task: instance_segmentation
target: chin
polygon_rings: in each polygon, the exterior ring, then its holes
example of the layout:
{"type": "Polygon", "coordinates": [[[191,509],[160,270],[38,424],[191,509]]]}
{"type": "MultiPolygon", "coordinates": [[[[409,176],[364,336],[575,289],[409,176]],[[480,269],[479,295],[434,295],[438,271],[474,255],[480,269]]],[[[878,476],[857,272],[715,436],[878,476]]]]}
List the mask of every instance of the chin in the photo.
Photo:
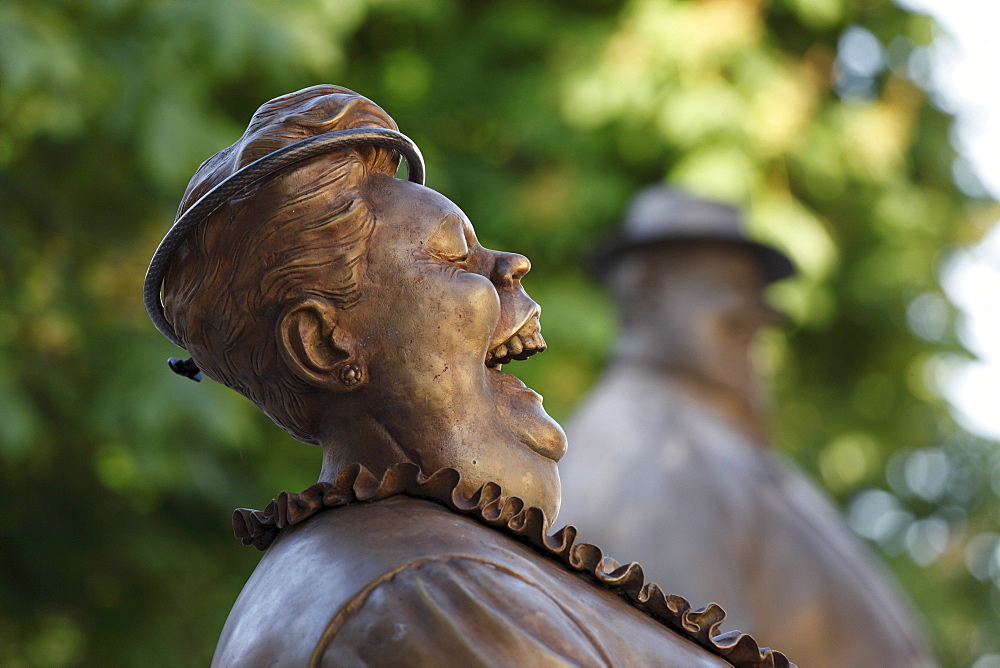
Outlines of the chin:
{"type": "Polygon", "coordinates": [[[557,469],[554,473],[554,484],[551,492],[551,496],[548,500],[548,506],[539,506],[545,511],[546,517],[550,526],[555,522],[559,514],[561,507],[561,482],[557,469]]]}
{"type": "Polygon", "coordinates": [[[567,438],[561,426],[546,413],[542,404],[542,397],[526,386],[517,377],[492,369],[487,375],[498,417],[511,433],[520,443],[536,453],[556,463],[565,455],[567,448],[567,438]]]}
{"type": "Polygon", "coordinates": [[[520,442],[535,452],[554,462],[560,461],[567,451],[567,438],[561,426],[539,407],[539,415],[532,416],[533,420],[526,420],[512,425],[512,430],[520,442]],[[525,424],[527,422],[534,424],[525,424]]]}
{"type": "Polygon", "coordinates": [[[548,527],[552,525],[559,513],[561,502],[561,484],[557,467],[554,461],[546,460],[533,471],[525,475],[521,482],[525,483],[520,490],[510,490],[508,493],[519,498],[529,507],[538,507],[544,511],[548,527]]]}
{"type": "Polygon", "coordinates": [[[550,524],[555,520],[559,512],[561,503],[561,482],[558,470],[557,462],[566,452],[566,437],[561,427],[545,414],[545,421],[541,424],[536,424],[529,434],[519,435],[523,444],[528,446],[533,452],[531,458],[537,461],[532,471],[523,478],[524,488],[520,496],[527,506],[536,506],[545,511],[546,517],[550,524]]]}

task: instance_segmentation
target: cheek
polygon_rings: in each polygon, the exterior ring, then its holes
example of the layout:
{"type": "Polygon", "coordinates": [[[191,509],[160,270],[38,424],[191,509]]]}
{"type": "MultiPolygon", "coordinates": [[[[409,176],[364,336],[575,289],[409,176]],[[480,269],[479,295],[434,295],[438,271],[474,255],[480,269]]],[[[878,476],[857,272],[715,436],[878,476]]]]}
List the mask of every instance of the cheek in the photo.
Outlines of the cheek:
{"type": "Polygon", "coordinates": [[[473,274],[462,274],[443,281],[423,281],[409,299],[398,299],[386,314],[388,327],[397,331],[397,345],[402,349],[419,348],[421,357],[447,360],[464,353],[482,358],[499,321],[501,309],[497,292],[487,278],[473,274]]]}
{"type": "Polygon", "coordinates": [[[458,328],[464,331],[465,335],[477,344],[476,351],[482,345],[487,345],[497,328],[501,313],[500,299],[493,284],[487,278],[474,274],[464,274],[458,282],[461,290],[456,290],[458,298],[451,309],[458,328]]]}

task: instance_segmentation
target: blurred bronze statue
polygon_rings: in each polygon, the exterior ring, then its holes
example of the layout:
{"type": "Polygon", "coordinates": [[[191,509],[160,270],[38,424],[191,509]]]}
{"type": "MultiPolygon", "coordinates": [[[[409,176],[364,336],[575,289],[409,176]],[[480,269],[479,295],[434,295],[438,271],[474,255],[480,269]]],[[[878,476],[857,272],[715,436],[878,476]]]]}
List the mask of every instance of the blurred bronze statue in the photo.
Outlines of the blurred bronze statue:
{"type": "Polygon", "coordinates": [[[530,266],[525,257],[482,248],[466,215],[447,198],[423,186],[423,162],[416,147],[375,103],[341,87],[317,86],[272,100],[259,108],[242,138],[201,165],[188,187],[173,227],[153,257],[145,288],[146,307],[159,330],[191,353],[191,360],[170,362],[177,372],[198,379],[202,373],[246,395],[283,429],[324,451],[319,482],[298,494],[282,492],[262,511],[239,509],[233,516],[237,538],[266,552],[235,604],[217,646],[213,665],[789,665],[781,653],[760,649],[749,635],[717,630],[724,614],[716,604],[693,611],[685,600],[645,584],[638,565],[619,566],[592,545],[578,543],[573,527],[547,534],[561,504],[557,462],[567,449],[563,430],[543,411],[541,398],[501,367],[543,351],[538,306],[520,286],[530,266]],[[409,181],[394,178],[401,156],[407,161],[409,181]]]}
{"type": "Polygon", "coordinates": [[[657,184],[636,195],[617,239],[595,257],[594,267],[620,308],[622,332],[609,367],[567,428],[572,449],[563,462],[564,519],[580,527],[581,532],[624,558],[641,562],[651,578],[688,599],[723,601],[733,623],[765,644],[779,647],[803,666],[922,666],[934,663],[909,608],[895,586],[845,524],[831,503],[789,462],[769,449],[765,439],[765,393],[751,360],[751,345],[759,330],[777,321],[779,314],[765,303],[764,287],[793,273],[791,262],[777,250],[747,238],[739,211],[657,184]]]}

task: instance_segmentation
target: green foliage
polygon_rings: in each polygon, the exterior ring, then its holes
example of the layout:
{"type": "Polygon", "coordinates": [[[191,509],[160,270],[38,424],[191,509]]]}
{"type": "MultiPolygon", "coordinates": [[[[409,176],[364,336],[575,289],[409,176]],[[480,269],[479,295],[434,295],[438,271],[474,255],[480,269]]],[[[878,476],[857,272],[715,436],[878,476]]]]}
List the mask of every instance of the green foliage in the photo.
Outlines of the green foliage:
{"type": "Polygon", "coordinates": [[[996,211],[961,196],[950,180],[949,121],[907,76],[905,54],[928,42],[934,27],[884,0],[663,0],[483,3],[454,0],[251,1],[241,2],[102,0],[79,2],[0,2],[0,196],[4,219],[0,239],[0,476],[4,521],[0,534],[0,664],[9,665],[207,663],[228,610],[258,556],[229,538],[228,516],[235,506],[260,506],[281,489],[301,490],[315,478],[319,452],[291,440],[232,392],[209,383],[197,386],[168,372],[163,359],[177,352],[149,326],[139,298],[144,267],[198,163],[237,137],[257,105],[277,95],[320,82],[343,84],[378,101],[421,146],[428,160],[428,182],[465,208],[485,245],[526,253],[536,265],[526,285],[543,305],[550,351],[515,371],[545,395],[551,414],[564,419],[599,371],[615,329],[610,303],[578,270],[580,259],[612,227],[634,189],[663,178],[749,208],[757,235],[786,249],[803,269],[800,277],[774,288],[773,300],[791,315],[791,325],[761,342],[762,357],[774,374],[777,443],[851,507],[853,522],[878,543],[930,624],[940,656],[947,664],[962,664],[998,647],[1000,596],[977,565],[970,574],[967,546],[996,525],[1000,503],[988,479],[998,460],[995,447],[962,432],[952,423],[932,381],[941,352],[963,353],[950,327],[928,340],[907,329],[907,308],[919,297],[941,298],[936,272],[943,248],[975,239],[996,211]],[[851,25],[863,27],[898,54],[866,77],[845,79],[837,42],[851,25]],[[949,472],[934,488],[916,473],[926,456],[949,472]],[[875,530],[871,507],[898,511],[896,524],[875,530]],[[944,550],[919,550],[921,536],[937,545],[943,522],[944,550]]]}

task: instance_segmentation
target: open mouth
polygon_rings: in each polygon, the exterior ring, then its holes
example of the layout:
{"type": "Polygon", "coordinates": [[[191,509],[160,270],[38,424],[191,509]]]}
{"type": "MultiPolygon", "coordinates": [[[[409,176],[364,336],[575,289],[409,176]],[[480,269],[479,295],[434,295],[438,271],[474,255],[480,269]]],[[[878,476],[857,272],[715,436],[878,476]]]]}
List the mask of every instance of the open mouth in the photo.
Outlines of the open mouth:
{"type": "Polygon", "coordinates": [[[487,352],[485,360],[485,366],[499,370],[501,365],[506,364],[514,360],[523,360],[546,349],[546,345],[541,335],[539,319],[537,315],[528,319],[516,333],[487,352]]]}
{"type": "Polygon", "coordinates": [[[566,452],[566,440],[564,432],[545,412],[542,406],[542,397],[515,376],[501,370],[501,366],[513,360],[523,360],[545,350],[546,345],[541,335],[537,310],[514,334],[489,350],[485,358],[485,365],[499,416],[517,439],[534,452],[554,462],[558,461],[566,452]]]}

